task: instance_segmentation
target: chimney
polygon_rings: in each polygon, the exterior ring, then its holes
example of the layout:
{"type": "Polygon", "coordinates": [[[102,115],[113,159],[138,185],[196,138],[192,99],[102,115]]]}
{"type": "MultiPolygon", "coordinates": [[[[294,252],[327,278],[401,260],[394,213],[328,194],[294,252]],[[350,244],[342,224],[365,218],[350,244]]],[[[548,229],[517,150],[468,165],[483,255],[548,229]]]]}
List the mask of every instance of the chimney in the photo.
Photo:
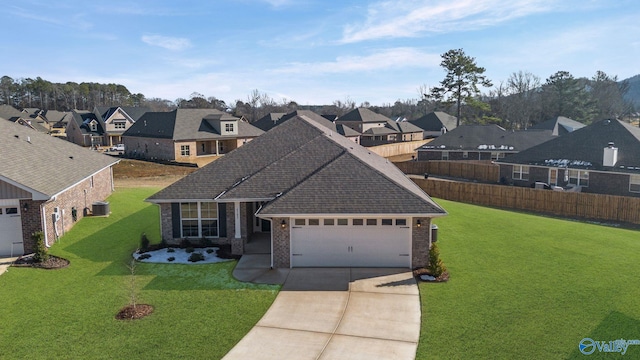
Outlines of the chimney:
{"type": "Polygon", "coordinates": [[[614,167],[617,162],[618,152],[618,148],[614,146],[614,142],[609,142],[607,147],[604,148],[603,159],[603,166],[608,167],[614,167]]]}

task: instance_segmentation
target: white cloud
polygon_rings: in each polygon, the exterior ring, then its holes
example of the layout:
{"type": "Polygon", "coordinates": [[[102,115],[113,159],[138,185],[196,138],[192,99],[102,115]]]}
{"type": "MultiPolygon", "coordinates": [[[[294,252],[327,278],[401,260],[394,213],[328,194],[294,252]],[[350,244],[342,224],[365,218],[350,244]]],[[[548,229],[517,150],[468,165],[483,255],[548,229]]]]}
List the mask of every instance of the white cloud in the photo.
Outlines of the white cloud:
{"type": "Polygon", "coordinates": [[[555,3],[549,0],[514,0],[507,2],[499,0],[429,0],[416,1],[412,0],[394,0],[377,2],[368,6],[367,17],[364,23],[346,25],[344,28],[342,42],[347,43],[383,38],[413,37],[428,32],[438,33],[456,31],[473,30],[496,25],[511,19],[548,11],[555,3]]]}
{"type": "Polygon", "coordinates": [[[149,45],[161,47],[169,50],[176,51],[183,50],[187,48],[191,47],[191,42],[185,38],[169,37],[157,35],[145,35],[140,39],[149,45]]]}
{"type": "Polygon", "coordinates": [[[438,66],[440,59],[440,55],[427,53],[411,48],[406,48],[394,48],[381,50],[373,54],[366,56],[343,56],[337,57],[335,61],[326,62],[308,63],[294,62],[272,71],[278,73],[313,75],[337,73],[346,73],[367,71],[394,68],[438,66]]]}

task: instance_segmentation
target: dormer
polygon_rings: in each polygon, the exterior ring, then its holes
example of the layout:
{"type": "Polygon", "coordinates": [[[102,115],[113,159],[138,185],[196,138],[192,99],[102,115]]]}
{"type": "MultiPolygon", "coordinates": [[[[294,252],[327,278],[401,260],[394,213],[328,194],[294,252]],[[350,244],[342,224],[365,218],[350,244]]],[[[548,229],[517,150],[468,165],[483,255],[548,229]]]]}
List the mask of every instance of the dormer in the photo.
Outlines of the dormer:
{"type": "Polygon", "coordinates": [[[94,132],[98,131],[98,124],[97,120],[92,120],[89,124],[90,131],[94,132]]]}
{"type": "Polygon", "coordinates": [[[238,133],[238,121],[236,120],[221,120],[220,123],[220,134],[223,135],[237,135],[238,133]]]}
{"type": "Polygon", "coordinates": [[[208,122],[212,126],[216,132],[222,136],[227,136],[238,135],[238,131],[239,119],[225,114],[211,114],[204,117],[204,120],[208,122]]]}

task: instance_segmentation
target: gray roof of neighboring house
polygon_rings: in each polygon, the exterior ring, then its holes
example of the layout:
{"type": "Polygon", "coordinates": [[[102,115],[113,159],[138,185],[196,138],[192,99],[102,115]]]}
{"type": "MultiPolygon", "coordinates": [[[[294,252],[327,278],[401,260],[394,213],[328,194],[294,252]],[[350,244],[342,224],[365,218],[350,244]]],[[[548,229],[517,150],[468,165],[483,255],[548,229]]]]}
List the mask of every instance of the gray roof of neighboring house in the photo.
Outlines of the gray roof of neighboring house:
{"type": "Polygon", "coordinates": [[[390,124],[391,124],[393,128],[397,129],[399,132],[404,133],[416,133],[424,131],[419,127],[412,123],[407,121],[391,121],[390,124]]]}
{"type": "Polygon", "coordinates": [[[443,151],[447,150],[478,151],[488,151],[499,150],[507,152],[518,152],[554,138],[550,130],[507,131],[501,127],[496,125],[462,125],[442,135],[425,145],[419,148],[418,151],[443,151]]]}
{"type": "Polygon", "coordinates": [[[126,131],[124,132],[123,136],[130,136],[172,139],[176,141],[193,140],[221,139],[257,137],[264,133],[263,131],[242,120],[224,112],[214,109],[179,109],[169,112],[147,112],[126,131]],[[222,135],[216,131],[210,122],[219,120],[237,120],[238,124],[238,135],[222,135]]]}
{"type": "Polygon", "coordinates": [[[383,122],[392,121],[388,117],[374,112],[367,108],[356,108],[345,114],[337,118],[336,121],[363,122],[383,122]]]}
{"type": "Polygon", "coordinates": [[[0,117],[5,118],[3,119],[11,120],[15,121],[15,119],[20,118],[29,119],[29,115],[20,111],[12,106],[4,104],[0,106],[0,117]]]}
{"type": "Polygon", "coordinates": [[[113,107],[96,107],[96,112],[100,115],[102,120],[104,121],[114,114],[113,113],[119,109],[123,110],[134,122],[136,121],[146,113],[150,111],[150,108],[144,107],[122,106],[115,106],[113,107]]]}
{"type": "Polygon", "coordinates": [[[0,124],[0,158],[0,179],[7,179],[35,192],[42,194],[49,198],[103,169],[120,161],[113,158],[81,147],[75,144],[33,130],[24,126],[3,121],[0,124]]]}
{"type": "Polygon", "coordinates": [[[529,165],[536,165],[552,167],[567,167],[572,168],[622,172],[640,174],[640,129],[618,120],[602,120],[587,126],[515,154],[510,155],[499,161],[501,163],[507,163],[529,165]],[[609,142],[613,142],[618,151],[617,161],[614,167],[603,167],[604,149],[609,142]]]}
{"type": "Polygon", "coordinates": [[[259,137],[153,195],[148,200],[152,202],[217,199],[222,202],[243,201],[268,201],[259,213],[266,216],[301,214],[416,214],[444,215],[445,211],[389,161],[333,131],[304,115],[299,115],[292,118],[259,137]]]}
{"type": "Polygon", "coordinates": [[[558,116],[558,117],[548,120],[531,127],[530,129],[535,129],[552,130],[554,136],[564,135],[586,126],[585,124],[576,121],[566,117],[558,116]]]}
{"type": "Polygon", "coordinates": [[[100,136],[104,134],[104,129],[96,114],[92,112],[84,110],[72,110],[72,121],[74,121],[79,128],[82,134],[89,134],[97,136],[100,136]],[[97,131],[92,131],[89,124],[93,120],[97,120],[97,131]]]}
{"type": "Polygon", "coordinates": [[[267,131],[276,126],[284,115],[287,113],[269,113],[256,121],[252,123],[252,125],[264,131],[267,131]]]}
{"type": "Polygon", "coordinates": [[[46,110],[43,115],[50,124],[52,125],[60,122],[65,123],[69,121],[69,120],[72,116],[71,112],[65,112],[54,110],[46,110]]]}
{"type": "Polygon", "coordinates": [[[409,121],[411,123],[419,127],[425,131],[435,132],[440,131],[444,127],[448,132],[456,128],[457,120],[455,116],[450,115],[443,112],[436,111],[427,114],[417,119],[409,121]]]}
{"type": "MultiPolygon", "coordinates": [[[[337,124],[323,116],[319,115],[311,110],[297,110],[287,114],[284,114],[278,118],[277,122],[270,121],[266,116],[262,118],[257,122],[252,124],[257,127],[266,131],[296,116],[303,115],[332,130],[346,137],[355,137],[360,135],[359,132],[341,124],[337,124]]],[[[280,113],[273,113],[273,118],[277,117],[280,113]]]]}

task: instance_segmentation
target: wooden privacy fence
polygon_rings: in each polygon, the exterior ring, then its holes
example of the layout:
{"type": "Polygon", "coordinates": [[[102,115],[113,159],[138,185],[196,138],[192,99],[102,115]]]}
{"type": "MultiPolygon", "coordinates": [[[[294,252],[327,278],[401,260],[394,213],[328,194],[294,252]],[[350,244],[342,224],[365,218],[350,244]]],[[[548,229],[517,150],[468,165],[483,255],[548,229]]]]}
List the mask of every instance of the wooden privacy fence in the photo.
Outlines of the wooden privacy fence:
{"type": "Polygon", "coordinates": [[[640,198],[572,192],[564,192],[509,186],[434,180],[411,179],[432,197],[455,201],[487,206],[551,214],[558,216],[640,224],[640,198]]]}
{"type": "Polygon", "coordinates": [[[419,140],[393,143],[375,146],[368,147],[369,150],[383,157],[390,157],[400,155],[411,154],[416,152],[416,149],[422,146],[431,141],[431,138],[426,140],[419,140]]]}
{"type": "Polygon", "coordinates": [[[413,174],[422,175],[426,173],[431,175],[435,175],[472,180],[488,183],[497,183],[499,180],[499,166],[489,162],[476,162],[454,161],[407,161],[394,164],[406,174],[413,174]]]}

